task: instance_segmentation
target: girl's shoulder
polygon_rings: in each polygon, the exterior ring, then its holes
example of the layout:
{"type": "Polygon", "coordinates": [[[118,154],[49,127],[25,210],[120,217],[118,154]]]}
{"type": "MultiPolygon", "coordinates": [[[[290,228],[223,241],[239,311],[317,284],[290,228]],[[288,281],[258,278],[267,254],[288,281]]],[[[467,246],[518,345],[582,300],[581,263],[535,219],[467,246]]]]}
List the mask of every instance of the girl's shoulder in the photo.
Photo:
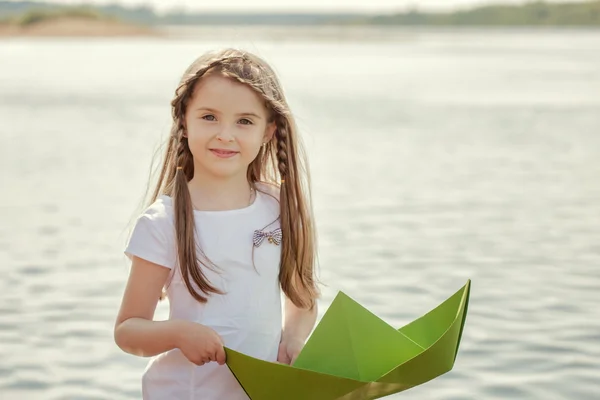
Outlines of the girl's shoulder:
{"type": "Polygon", "coordinates": [[[173,236],[174,224],[174,214],[170,196],[160,195],[159,197],[144,209],[138,216],[135,225],[135,230],[144,230],[154,232],[154,233],[164,237],[169,237],[173,236]]]}
{"type": "Polygon", "coordinates": [[[173,211],[172,202],[171,198],[165,195],[159,195],[155,201],[145,208],[138,218],[143,218],[148,219],[157,223],[168,223],[173,221],[173,211]]]}
{"type": "Polygon", "coordinates": [[[177,255],[175,251],[175,241],[174,222],[172,208],[168,203],[168,198],[161,196],[144,209],[138,217],[125,249],[125,254],[131,258],[136,256],[171,269],[175,266],[177,255]]]}

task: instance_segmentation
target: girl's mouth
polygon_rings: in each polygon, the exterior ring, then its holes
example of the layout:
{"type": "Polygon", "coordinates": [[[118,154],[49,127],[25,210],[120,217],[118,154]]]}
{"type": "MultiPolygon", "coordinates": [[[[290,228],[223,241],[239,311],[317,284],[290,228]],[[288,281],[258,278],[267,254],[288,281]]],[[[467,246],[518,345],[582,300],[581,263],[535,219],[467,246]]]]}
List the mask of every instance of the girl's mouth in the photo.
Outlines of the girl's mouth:
{"type": "Polygon", "coordinates": [[[230,150],[220,149],[210,149],[211,152],[218,157],[223,158],[229,158],[234,156],[240,152],[230,150]]]}

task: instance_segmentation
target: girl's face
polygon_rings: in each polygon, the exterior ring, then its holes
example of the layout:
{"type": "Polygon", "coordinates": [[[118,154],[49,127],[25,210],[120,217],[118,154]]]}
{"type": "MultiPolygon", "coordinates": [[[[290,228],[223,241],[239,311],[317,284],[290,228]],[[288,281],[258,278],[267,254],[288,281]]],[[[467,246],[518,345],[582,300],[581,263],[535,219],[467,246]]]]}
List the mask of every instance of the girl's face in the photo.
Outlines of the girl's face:
{"type": "Polygon", "coordinates": [[[208,174],[219,178],[246,177],[248,166],[257,156],[262,144],[271,139],[276,127],[275,122],[269,123],[267,111],[262,98],[248,86],[216,74],[204,76],[196,85],[192,99],[188,104],[185,117],[186,133],[190,150],[193,156],[194,166],[194,174],[208,174]]]}

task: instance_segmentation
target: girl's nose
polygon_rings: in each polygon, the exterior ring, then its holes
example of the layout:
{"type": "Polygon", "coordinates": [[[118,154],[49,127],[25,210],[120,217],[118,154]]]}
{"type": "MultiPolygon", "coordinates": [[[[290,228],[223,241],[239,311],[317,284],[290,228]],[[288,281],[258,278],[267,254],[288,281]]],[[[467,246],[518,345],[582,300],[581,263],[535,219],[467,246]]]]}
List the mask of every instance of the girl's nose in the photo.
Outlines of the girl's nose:
{"type": "Polygon", "coordinates": [[[234,141],[234,137],[231,133],[228,128],[224,127],[225,128],[221,129],[217,135],[217,140],[221,141],[222,142],[232,142],[234,141]]]}

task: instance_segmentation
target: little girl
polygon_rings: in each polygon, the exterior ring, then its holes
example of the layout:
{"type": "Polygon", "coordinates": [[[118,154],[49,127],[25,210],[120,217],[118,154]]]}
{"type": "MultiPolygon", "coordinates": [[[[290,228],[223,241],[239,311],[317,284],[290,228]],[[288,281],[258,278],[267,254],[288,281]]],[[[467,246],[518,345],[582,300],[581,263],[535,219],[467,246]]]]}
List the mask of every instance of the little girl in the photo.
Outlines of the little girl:
{"type": "Polygon", "coordinates": [[[173,122],[159,178],[149,205],[137,220],[124,253],[133,261],[114,330],[115,342],[124,351],[138,356],[153,357],[143,375],[142,386],[143,398],[147,400],[185,399],[222,400],[249,399],[226,365],[225,346],[257,358],[273,362],[293,363],[316,322],[318,291],[314,275],[315,237],[309,197],[309,180],[305,170],[296,127],[279,82],[273,71],[263,60],[252,54],[232,49],[202,55],[185,71],[171,103],[173,122]],[[168,321],[152,321],[157,303],[165,294],[169,298],[170,312],[168,321]]]}

